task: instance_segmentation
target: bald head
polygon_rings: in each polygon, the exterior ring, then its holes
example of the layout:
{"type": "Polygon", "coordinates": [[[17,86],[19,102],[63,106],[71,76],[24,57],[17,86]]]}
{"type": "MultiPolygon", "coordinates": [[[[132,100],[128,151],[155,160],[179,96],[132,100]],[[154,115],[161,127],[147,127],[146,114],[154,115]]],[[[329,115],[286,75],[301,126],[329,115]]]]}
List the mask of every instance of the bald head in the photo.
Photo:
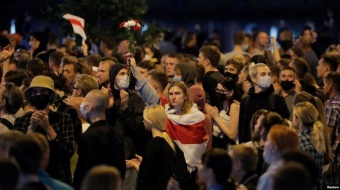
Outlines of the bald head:
{"type": "Polygon", "coordinates": [[[93,105],[93,110],[97,112],[105,112],[109,104],[109,98],[107,94],[106,94],[100,90],[92,90],[86,95],[85,100],[88,104],[89,103],[93,105]]]}

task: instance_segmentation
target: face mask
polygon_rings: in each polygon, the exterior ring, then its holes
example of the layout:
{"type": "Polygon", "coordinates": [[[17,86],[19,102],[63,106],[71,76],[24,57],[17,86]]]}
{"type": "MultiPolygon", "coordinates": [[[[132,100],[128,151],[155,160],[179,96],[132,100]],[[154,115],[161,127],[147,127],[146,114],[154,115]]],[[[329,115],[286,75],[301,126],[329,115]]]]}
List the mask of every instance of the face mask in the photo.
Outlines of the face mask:
{"type": "Polygon", "coordinates": [[[181,77],[182,76],[174,76],[173,78],[173,82],[178,82],[182,80],[181,77]]]}
{"type": "Polygon", "coordinates": [[[264,161],[269,164],[271,164],[275,159],[276,161],[275,154],[272,153],[272,148],[273,148],[272,146],[274,145],[270,145],[266,146],[264,151],[263,154],[264,161]]]}
{"type": "Polygon", "coordinates": [[[222,93],[216,93],[216,97],[218,100],[219,101],[225,101],[227,99],[227,95],[222,93]]]}
{"type": "Polygon", "coordinates": [[[87,119],[87,110],[86,112],[85,107],[86,105],[83,101],[80,106],[80,111],[84,118],[87,119]]]}
{"type": "Polygon", "coordinates": [[[119,88],[124,90],[128,88],[129,86],[129,81],[130,83],[128,75],[124,75],[124,76],[119,78],[119,83],[117,84],[119,88]]]}
{"type": "Polygon", "coordinates": [[[224,75],[225,77],[229,77],[236,81],[237,79],[238,81],[238,74],[234,74],[229,72],[225,72],[224,75]]]}
{"type": "Polygon", "coordinates": [[[242,50],[245,51],[249,48],[248,44],[243,44],[242,46],[242,50]]]}
{"type": "Polygon", "coordinates": [[[50,95],[39,95],[31,97],[31,104],[38,110],[44,110],[47,106],[49,103],[50,99],[50,95]]]}
{"type": "Polygon", "coordinates": [[[264,90],[270,87],[271,83],[271,79],[272,80],[270,76],[266,75],[268,76],[262,76],[259,78],[259,82],[258,86],[263,90],[264,90]]]}
{"type": "Polygon", "coordinates": [[[290,90],[295,87],[294,81],[281,81],[280,84],[283,90],[287,91],[290,90]]]}

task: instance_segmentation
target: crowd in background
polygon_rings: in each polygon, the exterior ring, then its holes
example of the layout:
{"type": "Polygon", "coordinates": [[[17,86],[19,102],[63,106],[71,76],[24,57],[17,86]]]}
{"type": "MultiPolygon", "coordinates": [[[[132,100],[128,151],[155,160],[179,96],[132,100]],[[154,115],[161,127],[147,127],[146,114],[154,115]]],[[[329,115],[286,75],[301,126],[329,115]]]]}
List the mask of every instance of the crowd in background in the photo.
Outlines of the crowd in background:
{"type": "Polygon", "coordinates": [[[340,168],[340,44],[330,44],[326,49],[319,45],[317,33],[306,25],[298,38],[293,38],[293,33],[287,29],[281,31],[277,39],[260,30],[251,34],[241,31],[235,33],[233,37],[233,51],[222,53],[220,41],[213,39],[198,40],[197,34],[190,31],[180,38],[169,31],[159,32],[151,43],[140,44],[129,50],[129,40],[123,39],[117,42],[110,37],[102,37],[99,45],[87,41],[78,47],[74,39],[64,38],[62,45],[54,33],[30,32],[28,49],[23,46],[20,34],[1,34],[0,41],[1,86],[0,91],[0,189],[51,189],[55,190],[70,189],[92,190],[117,189],[186,189],[237,189],[282,190],[325,189],[331,186],[339,188],[340,168]]]}

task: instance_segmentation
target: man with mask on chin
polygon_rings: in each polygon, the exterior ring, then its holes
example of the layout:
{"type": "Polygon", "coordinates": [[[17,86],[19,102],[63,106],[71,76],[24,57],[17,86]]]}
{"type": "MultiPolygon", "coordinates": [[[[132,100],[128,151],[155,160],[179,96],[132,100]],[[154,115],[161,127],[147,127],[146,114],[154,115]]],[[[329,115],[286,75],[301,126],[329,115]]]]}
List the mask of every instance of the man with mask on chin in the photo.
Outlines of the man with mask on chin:
{"type": "Polygon", "coordinates": [[[242,99],[241,103],[239,121],[239,142],[241,143],[250,141],[251,137],[250,127],[250,122],[251,118],[255,112],[261,109],[265,109],[271,111],[276,112],[284,118],[289,119],[289,111],[285,102],[283,98],[279,95],[275,93],[272,84],[271,72],[268,66],[262,63],[254,64],[253,63],[249,65],[249,75],[252,81],[253,86],[249,91],[249,96],[243,99],[242,99]]]}
{"type": "Polygon", "coordinates": [[[70,160],[74,152],[74,128],[69,114],[56,112],[51,111],[49,107],[51,105],[55,102],[57,96],[54,87],[54,81],[49,77],[41,75],[34,77],[28,88],[24,92],[24,97],[31,105],[35,107],[35,111],[28,112],[21,117],[17,118],[14,123],[14,128],[25,133],[36,132],[43,134],[48,139],[50,148],[50,153],[51,155],[49,163],[46,170],[49,175],[54,178],[62,181],[71,185],[71,180],[72,182],[70,167],[70,160]]]}
{"type": "Polygon", "coordinates": [[[281,69],[279,75],[279,79],[280,85],[282,89],[281,89],[275,92],[280,95],[284,98],[290,114],[291,117],[292,115],[294,105],[293,103],[295,94],[301,92],[301,85],[297,79],[296,81],[296,74],[295,70],[291,67],[288,66],[281,69]]]}

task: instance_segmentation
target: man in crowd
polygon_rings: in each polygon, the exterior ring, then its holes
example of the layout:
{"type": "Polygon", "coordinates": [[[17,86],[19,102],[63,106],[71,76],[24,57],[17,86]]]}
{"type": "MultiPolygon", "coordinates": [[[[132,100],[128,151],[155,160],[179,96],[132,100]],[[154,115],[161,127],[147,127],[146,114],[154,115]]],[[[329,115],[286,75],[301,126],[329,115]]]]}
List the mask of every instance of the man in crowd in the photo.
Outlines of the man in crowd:
{"type": "Polygon", "coordinates": [[[89,75],[84,74],[80,74],[76,76],[76,78],[75,83],[73,87],[73,91],[72,96],[77,97],[84,97],[88,94],[87,93],[94,89],[99,89],[99,86],[97,80],[93,77],[89,75]]]}

